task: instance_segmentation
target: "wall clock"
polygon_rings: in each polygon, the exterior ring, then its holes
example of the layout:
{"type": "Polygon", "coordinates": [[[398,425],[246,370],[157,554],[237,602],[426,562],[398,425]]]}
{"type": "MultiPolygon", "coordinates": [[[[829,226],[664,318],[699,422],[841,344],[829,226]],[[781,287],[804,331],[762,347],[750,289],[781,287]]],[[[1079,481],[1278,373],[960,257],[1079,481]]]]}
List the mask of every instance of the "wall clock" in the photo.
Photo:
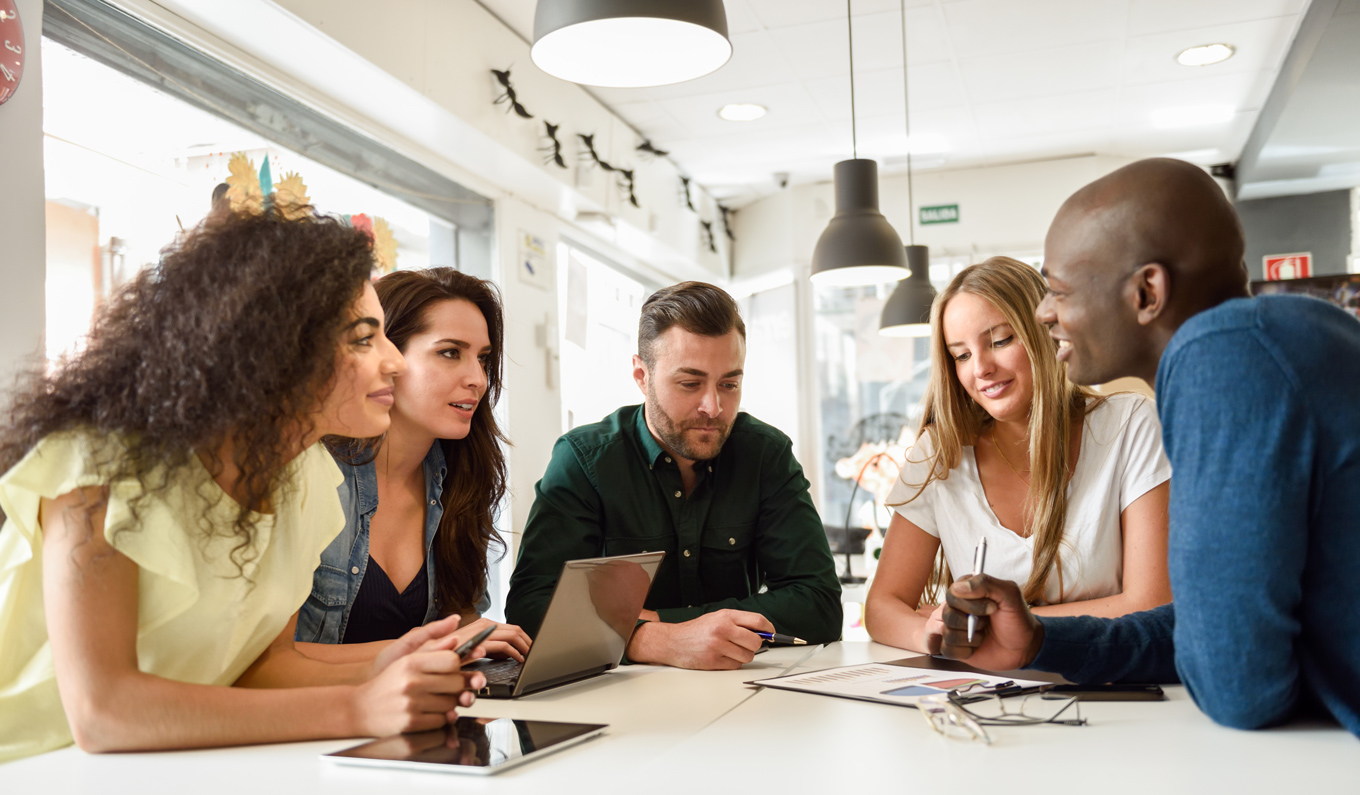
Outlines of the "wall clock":
{"type": "Polygon", "coordinates": [[[0,106],[10,99],[16,91],[22,77],[25,59],[24,42],[22,27],[14,0],[0,0],[0,106]]]}

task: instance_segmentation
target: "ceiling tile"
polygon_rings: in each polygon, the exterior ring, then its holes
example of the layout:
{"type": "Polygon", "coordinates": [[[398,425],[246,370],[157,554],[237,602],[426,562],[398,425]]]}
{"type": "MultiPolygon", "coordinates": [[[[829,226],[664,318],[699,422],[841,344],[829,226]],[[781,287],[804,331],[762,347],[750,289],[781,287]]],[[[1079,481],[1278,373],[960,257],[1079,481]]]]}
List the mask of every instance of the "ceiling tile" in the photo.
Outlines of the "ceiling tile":
{"type": "Polygon", "coordinates": [[[658,100],[656,104],[684,125],[690,136],[731,134],[735,126],[753,130],[772,131],[821,121],[821,116],[816,104],[801,84],[785,83],[765,87],[697,96],[658,100]],[[766,117],[750,122],[729,122],[718,117],[717,112],[723,105],[737,102],[749,102],[764,105],[768,111],[766,117]]]}
{"type": "Polygon", "coordinates": [[[677,84],[639,89],[652,100],[699,95],[786,82],[792,67],[764,31],[732,35],[733,55],[727,64],[709,75],[677,84]]]}
{"type": "Polygon", "coordinates": [[[724,3],[729,35],[759,31],[764,27],[759,19],[750,8],[746,0],[725,0],[724,3]]]}
{"type": "Polygon", "coordinates": [[[1194,79],[1123,87],[1120,91],[1120,112],[1118,120],[1120,124],[1152,127],[1154,114],[1159,111],[1223,106],[1233,112],[1259,110],[1270,90],[1271,72],[1255,72],[1242,74],[1210,75],[1194,79]]]}
{"type": "Polygon", "coordinates": [[[1082,0],[968,0],[967,2],[949,3],[943,7],[955,53],[960,57],[973,57],[1020,50],[1031,51],[1122,38],[1124,31],[1123,3],[1082,0]]]}
{"type": "Polygon", "coordinates": [[[1107,127],[1114,122],[1117,96],[1111,90],[1025,100],[1018,100],[981,104],[973,106],[980,139],[984,141],[1068,131],[1092,130],[1107,127]]]}
{"type": "MultiPolygon", "coordinates": [[[[829,0],[745,0],[767,29],[771,29],[831,20],[845,20],[847,10],[845,5],[829,0]]],[[[889,11],[897,12],[900,6],[898,0],[855,0],[850,9],[856,18],[863,15],[889,11]]],[[[933,5],[933,0],[907,0],[907,8],[933,5]]]]}
{"type": "MultiPolygon", "coordinates": [[[[910,73],[910,100],[913,113],[964,104],[965,97],[953,65],[948,62],[911,67],[910,73]]],[[[903,75],[900,67],[855,76],[856,115],[862,118],[888,114],[901,116],[903,112],[903,75]]],[[[805,85],[826,119],[846,119],[850,118],[849,81],[846,75],[806,81],[805,85]]]]}
{"type": "MultiPolygon", "coordinates": [[[[841,20],[788,27],[770,31],[769,36],[792,67],[794,75],[803,79],[847,74],[849,70],[848,42],[845,22],[841,20]]],[[[895,12],[855,18],[855,72],[901,66],[901,16],[895,12]]],[[[945,60],[950,57],[947,39],[935,8],[908,9],[908,48],[912,65],[945,60]]]]}
{"type": "Polygon", "coordinates": [[[1119,47],[1102,43],[1019,53],[1003,54],[961,60],[960,68],[969,99],[974,102],[985,102],[1076,93],[1117,86],[1120,73],[1119,47]]]}
{"type": "Polygon", "coordinates": [[[1278,69],[1289,47],[1292,29],[1273,20],[1256,20],[1249,22],[1134,37],[1129,39],[1124,48],[1122,69],[1125,84],[1187,79],[1192,77],[1278,69]],[[1236,47],[1236,53],[1226,61],[1202,67],[1185,67],[1176,62],[1175,56],[1186,48],[1212,42],[1228,43],[1236,47]]]}
{"type": "Polygon", "coordinates": [[[1128,35],[1133,36],[1162,32],[1192,29],[1229,24],[1238,22],[1301,14],[1309,0],[1195,0],[1191,3],[1184,0],[1129,0],[1128,17],[1128,35]]]}

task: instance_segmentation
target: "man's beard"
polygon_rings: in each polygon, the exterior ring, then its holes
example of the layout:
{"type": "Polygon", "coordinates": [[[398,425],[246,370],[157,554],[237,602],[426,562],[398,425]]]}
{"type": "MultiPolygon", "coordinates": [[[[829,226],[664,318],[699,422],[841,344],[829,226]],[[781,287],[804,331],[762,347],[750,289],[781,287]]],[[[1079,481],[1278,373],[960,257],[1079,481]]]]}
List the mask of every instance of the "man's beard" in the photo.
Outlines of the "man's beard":
{"type": "Polygon", "coordinates": [[[692,445],[686,441],[685,432],[698,424],[687,422],[678,424],[668,415],[661,408],[653,387],[649,383],[647,395],[646,410],[652,426],[664,446],[680,457],[693,461],[707,460],[716,457],[731,432],[731,423],[718,419],[707,420],[701,425],[717,428],[719,433],[714,441],[699,445],[692,445]]]}

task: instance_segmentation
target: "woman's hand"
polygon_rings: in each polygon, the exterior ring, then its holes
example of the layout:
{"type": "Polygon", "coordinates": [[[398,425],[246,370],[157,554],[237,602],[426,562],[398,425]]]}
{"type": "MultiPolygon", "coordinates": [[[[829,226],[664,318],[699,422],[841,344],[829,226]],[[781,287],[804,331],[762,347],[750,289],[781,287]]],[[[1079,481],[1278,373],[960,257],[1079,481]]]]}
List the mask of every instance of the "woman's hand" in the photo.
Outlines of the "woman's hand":
{"type": "MultiPolygon", "coordinates": [[[[496,629],[480,647],[485,649],[485,656],[493,658],[510,658],[522,662],[532,642],[528,635],[518,626],[507,624],[496,624],[496,629]]],[[[457,637],[464,639],[470,638],[495,622],[484,618],[479,618],[457,628],[457,637]]]]}
{"type": "Polygon", "coordinates": [[[945,628],[943,620],[944,605],[922,605],[917,612],[928,620],[921,628],[919,638],[920,648],[924,649],[928,654],[934,655],[939,653],[945,628]]]}
{"type": "MultiPolygon", "coordinates": [[[[386,668],[395,661],[417,651],[434,651],[454,649],[461,643],[456,634],[459,621],[458,616],[450,616],[414,629],[392,642],[377,655],[374,659],[369,679],[375,678],[386,668]]],[[[483,656],[485,643],[466,657],[470,660],[483,656]]],[[[473,635],[464,634],[468,639],[473,635]]]]}
{"type": "MultiPolygon", "coordinates": [[[[485,677],[479,673],[465,674],[461,672],[459,659],[452,649],[433,649],[423,648],[391,661],[369,681],[356,688],[354,702],[355,724],[364,735],[382,737],[404,732],[428,730],[441,727],[455,719],[457,706],[470,707],[475,701],[475,691],[486,685],[485,677]]],[[[453,636],[447,636],[431,643],[448,644],[453,636]]]]}

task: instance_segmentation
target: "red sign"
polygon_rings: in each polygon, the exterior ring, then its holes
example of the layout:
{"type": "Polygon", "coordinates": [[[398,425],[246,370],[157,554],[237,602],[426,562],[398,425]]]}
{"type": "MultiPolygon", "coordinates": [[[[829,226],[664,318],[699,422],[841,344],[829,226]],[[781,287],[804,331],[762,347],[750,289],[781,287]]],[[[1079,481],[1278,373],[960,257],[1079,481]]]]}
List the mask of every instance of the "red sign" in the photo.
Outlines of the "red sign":
{"type": "Polygon", "coordinates": [[[1271,281],[1311,277],[1311,252],[1277,255],[1268,255],[1263,258],[1265,279],[1271,281]]]}

